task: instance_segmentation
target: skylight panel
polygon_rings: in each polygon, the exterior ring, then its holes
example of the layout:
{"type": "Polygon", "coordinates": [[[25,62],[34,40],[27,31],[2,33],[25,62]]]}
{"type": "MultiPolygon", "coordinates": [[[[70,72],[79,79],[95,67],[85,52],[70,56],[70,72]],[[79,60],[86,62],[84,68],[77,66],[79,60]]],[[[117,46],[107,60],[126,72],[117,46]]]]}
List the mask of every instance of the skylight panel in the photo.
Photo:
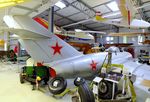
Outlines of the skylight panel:
{"type": "Polygon", "coordinates": [[[119,9],[117,3],[114,1],[107,4],[107,6],[113,11],[118,11],[119,9]]]}
{"type": "Polygon", "coordinates": [[[55,5],[60,8],[62,9],[66,7],[66,4],[61,1],[58,1],[55,5]]]}

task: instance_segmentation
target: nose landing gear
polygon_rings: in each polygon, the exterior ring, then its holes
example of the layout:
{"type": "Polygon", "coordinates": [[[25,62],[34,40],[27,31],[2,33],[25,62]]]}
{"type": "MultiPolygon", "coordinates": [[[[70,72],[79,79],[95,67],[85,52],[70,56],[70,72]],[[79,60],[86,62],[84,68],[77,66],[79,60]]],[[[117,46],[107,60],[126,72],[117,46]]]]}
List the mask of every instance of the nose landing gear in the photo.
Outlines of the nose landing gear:
{"type": "Polygon", "coordinates": [[[48,81],[49,90],[52,94],[56,95],[62,93],[64,90],[65,92],[65,90],[67,86],[67,81],[62,77],[58,77],[57,75],[57,77],[50,79],[49,83],[48,81]]]}

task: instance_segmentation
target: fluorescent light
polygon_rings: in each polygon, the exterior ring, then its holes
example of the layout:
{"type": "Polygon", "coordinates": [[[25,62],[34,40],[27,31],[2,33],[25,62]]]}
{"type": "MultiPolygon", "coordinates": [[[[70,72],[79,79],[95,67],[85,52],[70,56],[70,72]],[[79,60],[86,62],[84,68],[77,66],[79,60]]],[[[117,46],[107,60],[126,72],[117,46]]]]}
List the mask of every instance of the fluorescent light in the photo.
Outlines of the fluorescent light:
{"type": "Polygon", "coordinates": [[[143,42],[143,37],[139,35],[138,38],[138,44],[141,45],[143,44],[140,42],[143,42]]]}
{"type": "Polygon", "coordinates": [[[119,9],[117,4],[114,0],[113,2],[107,4],[108,7],[113,11],[118,11],[119,9]]]}
{"type": "Polygon", "coordinates": [[[104,19],[106,17],[110,17],[120,15],[121,14],[120,10],[119,12],[116,12],[105,15],[103,15],[104,19]]]}
{"type": "Polygon", "coordinates": [[[76,32],[82,32],[82,30],[80,29],[75,29],[76,32]]]}
{"type": "Polygon", "coordinates": [[[110,41],[110,38],[108,37],[106,37],[106,41],[110,41]]]}
{"type": "Polygon", "coordinates": [[[66,4],[62,3],[64,2],[58,1],[55,5],[60,8],[62,9],[66,7],[66,4]]]}
{"type": "Polygon", "coordinates": [[[15,34],[14,34],[10,37],[18,38],[19,36],[15,34]]]}
{"type": "Polygon", "coordinates": [[[8,26],[8,27],[13,28],[21,28],[18,24],[13,18],[12,16],[7,15],[3,17],[3,19],[8,26]]]}

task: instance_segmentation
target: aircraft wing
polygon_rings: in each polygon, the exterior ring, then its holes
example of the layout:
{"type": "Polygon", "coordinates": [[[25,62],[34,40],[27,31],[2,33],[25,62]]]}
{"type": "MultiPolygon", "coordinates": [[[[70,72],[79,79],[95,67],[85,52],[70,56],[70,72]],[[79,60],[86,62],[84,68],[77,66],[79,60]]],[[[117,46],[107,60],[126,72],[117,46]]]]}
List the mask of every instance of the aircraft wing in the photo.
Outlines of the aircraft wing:
{"type": "Polygon", "coordinates": [[[137,28],[146,28],[150,27],[150,23],[143,20],[134,19],[135,15],[137,10],[135,9],[132,1],[130,0],[114,0],[117,2],[118,6],[119,9],[122,15],[122,19],[117,19],[119,20],[113,19],[104,18],[100,15],[96,15],[95,19],[93,20],[96,21],[107,24],[115,25],[120,27],[124,27],[137,28]]]}
{"type": "Polygon", "coordinates": [[[117,19],[110,19],[106,21],[99,21],[94,18],[93,21],[96,22],[100,22],[100,23],[114,25],[120,27],[126,27],[130,28],[128,27],[133,28],[144,28],[142,29],[150,27],[150,23],[147,22],[143,20],[133,19],[130,24],[129,26],[125,21],[124,21],[117,19]]]}
{"type": "Polygon", "coordinates": [[[127,22],[128,21],[129,25],[135,15],[136,11],[134,8],[134,6],[131,0],[116,0],[118,4],[118,7],[122,15],[123,19],[127,22]]]}
{"type": "Polygon", "coordinates": [[[35,38],[33,39],[38,38],[49,38],[49,36],[45,36],[44,34],[44,36],[36,33],[37,32],[28,31],[30,30],[21,29],[7,28],[9,29],[4,29],[4,31],[7,31],[15,33],[13,34],[17,33],[17,35],[23,39],[30,39],[35,38]]]}
{"type": "Polygon", "coordinates": [[[122,23],[123,27],[138,28],[146,28],[150,27],[150,23],[143,20],[141,20],[135,19],[135,15],[137,11],[135,8],[134,4],[133,6],[133,1],[131,0],[116,0],[118,4],[118,6],[122,15],[123,19],[122,18],[122,23]]]}
{"type": "Polygon", "coordinates": [[[118,9],[119,8],[122,15],[125,20],[128,20],[128,15],[127,17],[128,13],[128,9],[127,11],[125,4],[126,6],[126,0],[117,0],[118,5],[118,9]]]}
{"type": "Polygon", "coordinates": [[[101,35],[106,34],[106,32],[96,31],[81,31],[79,32],[90,33],[94,33],[103,34],[101,35]]]}
{"type": "Polygon", "coordinates": [[[130,26],[137,27],[137,26],[141,28],[146,28],[150,27],[150,23],[143,20],[133,19],[131,23],[130,22],[130,26]]]}

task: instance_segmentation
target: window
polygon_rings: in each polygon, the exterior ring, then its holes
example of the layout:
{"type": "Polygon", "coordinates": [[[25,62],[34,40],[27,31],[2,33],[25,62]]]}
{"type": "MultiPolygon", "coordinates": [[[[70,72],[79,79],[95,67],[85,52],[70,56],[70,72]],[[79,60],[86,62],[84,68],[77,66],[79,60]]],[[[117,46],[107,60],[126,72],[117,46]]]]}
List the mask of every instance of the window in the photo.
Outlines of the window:
{"type": "Polygon", "coordinates": [[[143,37],[142,36],[138,36],[138,44],[141,45],[143,44],[140,42],[143,42],[143,37]]]}
{"type": "Polygon", "coordinates": [[[107,44],[113,44],[113,42],[114,38],[112,37],[106,37],[106,40],[107,44]]]}

